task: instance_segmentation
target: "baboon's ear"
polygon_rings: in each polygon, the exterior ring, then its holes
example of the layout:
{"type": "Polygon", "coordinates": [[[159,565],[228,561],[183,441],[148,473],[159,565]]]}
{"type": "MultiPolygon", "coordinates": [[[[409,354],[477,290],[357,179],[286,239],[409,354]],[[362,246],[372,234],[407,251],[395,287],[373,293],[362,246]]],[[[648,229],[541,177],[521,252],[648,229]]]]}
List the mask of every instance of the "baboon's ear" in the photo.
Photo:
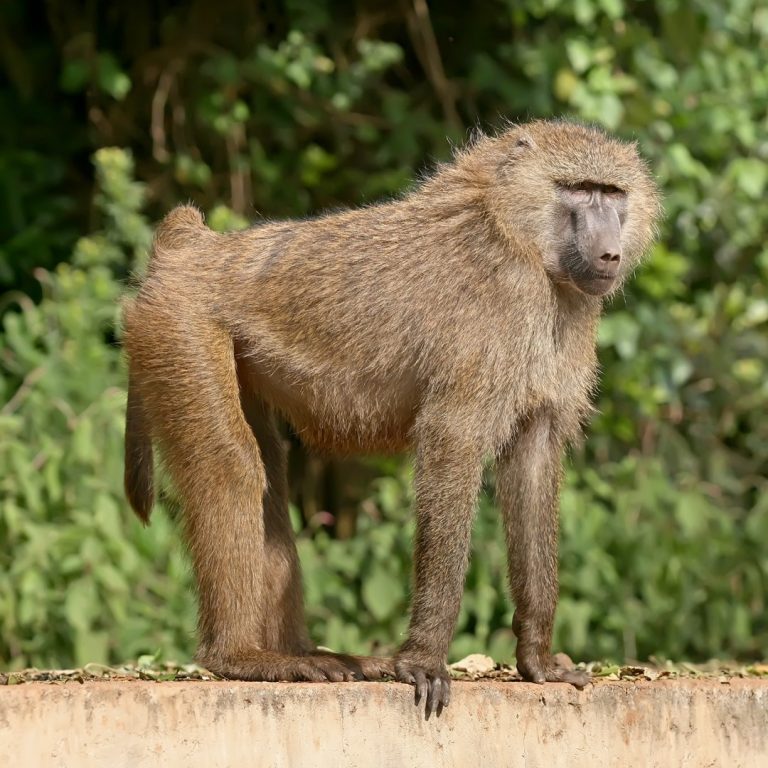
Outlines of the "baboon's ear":
{"type": "Polygon", "coordinates": [[[531,136],[526,133],[520,133],[516,138],[512,148],[514,152],[518,154],[526,151],[535,148],[535,143],[531,136]]]}
{"type": "Polygon", "coordinates": [[[512,171],[519,160],[534,149],[536,145],[533,139],[528,133],[521,131],[515,137],[509,146],[501,163],[498,170],[500,176],[503,177],[512,171]]]}

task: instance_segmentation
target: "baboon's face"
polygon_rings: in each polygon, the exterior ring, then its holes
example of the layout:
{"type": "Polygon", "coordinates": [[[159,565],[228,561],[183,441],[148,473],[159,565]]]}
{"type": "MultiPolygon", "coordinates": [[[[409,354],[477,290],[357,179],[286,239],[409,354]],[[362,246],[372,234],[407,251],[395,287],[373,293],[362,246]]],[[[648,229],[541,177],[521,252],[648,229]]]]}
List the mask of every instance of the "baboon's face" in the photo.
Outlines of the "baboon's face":
{"type": "Polygon", "coordinates": [[[622,267],[622,229],[627,215],[627,193],[615,185],[585,181],[577,184],[556,183],[555,230],[555,239],[557,271],[585,294],[600,296],[608,293],[616,286],[622,267]]]}
{"type": "Polygon", "coordinates": [[[502,221],[519,243],[531,244],[540,256],[545,270],[555,283],[567,284],[588,295],[603,296],[616,290],[637,265],[651,243],[660,209],[656,185],[635,146],[609,137],[599,129],[561,121],[539,121],[511,129],[500,141],[504,156],[498,176],[497,201],[502,221]]]}

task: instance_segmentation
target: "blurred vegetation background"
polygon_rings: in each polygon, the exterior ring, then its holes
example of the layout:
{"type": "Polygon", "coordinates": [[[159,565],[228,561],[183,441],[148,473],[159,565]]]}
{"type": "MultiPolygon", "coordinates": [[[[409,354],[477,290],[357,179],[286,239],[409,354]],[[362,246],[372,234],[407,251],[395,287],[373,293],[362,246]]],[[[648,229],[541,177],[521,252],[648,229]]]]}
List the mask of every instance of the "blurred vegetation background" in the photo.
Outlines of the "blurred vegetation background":
{"type": "MultiPolygon", "coordinates": [[[[562,503],[561,595],[554,645],[578,658],[764,658],[768,644],[768,377],[768,204],[768,4],[763,0],[489,0],[483,3],[345,0],[220,0],[108,2],[11,0],[0,9],[0,578],[0,667],[64,666],[91,661],[121,661],[151,652],[186,661],[194,649],[194,602],[188,564],[173,519],[159,509],[146,530],[131,516],[121,490],[125,376],[119,345],[119,300],[131,273],[142,268],[154,221],[177,201],[194,200],[217,229],[237,227],[259,217],[295,216],[399,194],[476,125],[491,129],[502,122],[563,114],[598,123],[640,144],[665,193],[666,218],[660,242],[636,279],[608,309],[598,338],[604,377],[589,440],[571,455],[562,503]]],[[[412,527],[409,464],[405,458],[324,462],[295,450],[290,471],[311,628],[315,640],[341,651],[390,650],[406,629],[412,527]]],[[[508,662],[513,652],[503,546],[489,478],[476,523],[472,560],[452,657],[482,650],[508,662]]]]}

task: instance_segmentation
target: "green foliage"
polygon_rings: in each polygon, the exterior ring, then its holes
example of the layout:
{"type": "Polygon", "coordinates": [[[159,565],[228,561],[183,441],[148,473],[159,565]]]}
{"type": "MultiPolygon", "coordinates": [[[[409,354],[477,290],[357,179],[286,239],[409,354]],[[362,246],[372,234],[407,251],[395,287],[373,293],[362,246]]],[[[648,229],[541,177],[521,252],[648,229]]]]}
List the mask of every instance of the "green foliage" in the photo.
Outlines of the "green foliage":
{"type": "Polygon", "coordinates": [[[38,269],[44,298],[36,305],[23,296],[7,295],[16,306],[4,314],[0,344],[2,408],[0,417],[0,538],[3,542],[0,565],[6,576],[0,584],[0,656],[4,664],[50,666],[138,655],[159,646],[173,655],[187,656],[194,614],[187,566],[168,516],[158,514],[151,530],[143,529],[127,515],[121,488],[125,396],[120,351],[108,338],[116,321],[122,288],[112,270],[127,267],[128,257],[147,243],[152,230],[140,214],[145,189],[132,180],[133,164],[128,152],[103,148],[95,157],[105,229],[78,241],[71,264],[62,263],[52,274],[38,269]],[[162,613],[168,618],[159,625],[156,617],[162,613]]]}
{"type": "MultiPolygon", "coordinates": [[[[768,642],[768,491],[768,292],[768,207],[763,202],[768,185],[768,8],[762,0],[717,3],[625,0],[498,0],[481,9],[460,4],[431,4],[430,28],[403,5],[384,18],[359,1],[343,21],[331,0],[294,0],[276,13],[218,14],[219,19],[142,2],[96,23],[59,7],[55,38],[24,39],[28,9],[18,2],[0,23],[8,85],[0,94],[6,147],[0,153],[0,282],[9,289],[0,301],[0,564],[8,577],[0,584],[0,664],[17,666],[119,661],[158,650],[185,659],[193,647],[194,608],[189,573],[176,528],[160,509],[146,531],[129,514],[121,493],[124,374],[115,340],[119,297],[131,272],[142,268],[154,218],[179,199],[197,201],[215,229],[240,228],[255,216],[297,215],[396,194],[462,136],[461,125],[566,113],[602,124],[641,145],[664,191],[666,215],[659,243],[626,292],[609,309],[598,336],[604,377],[588,441],[571,458],[562,504],[561,594],[555,646],[576,656],[763,656],[768,642]],[[83,162],[92,153],[95,179],[83,162]],[[136,30],[157,29],[157,40],[136,30]]],[[[408,465],[389,461],[376,464],[378,478],[358,501],[357,537],[342,541],[295,510],[312,633],[318,641],[341,650],[390,649],[406,631],[412,525],[408,465]]],[[[481,501],[465,595],[452,655],[485,650],[504,660],[513,653],[502,538],[490,494],[481,501]]]]}

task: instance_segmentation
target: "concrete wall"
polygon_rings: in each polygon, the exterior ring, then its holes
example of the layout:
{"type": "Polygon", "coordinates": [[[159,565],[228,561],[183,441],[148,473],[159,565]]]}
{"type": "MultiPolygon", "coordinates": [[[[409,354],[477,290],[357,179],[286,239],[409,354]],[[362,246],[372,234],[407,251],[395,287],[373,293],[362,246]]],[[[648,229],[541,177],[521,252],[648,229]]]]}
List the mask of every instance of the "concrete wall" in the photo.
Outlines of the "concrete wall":
{"type": "Polygon", "coordinates": [[[104,768],[238,768],[242,767],[311,768],[369,767],[448,768],[533,768],[588,767],[768,768],[768,681],[734,679],[726,685],[716,680],[674,680],[650,682],[600,682],[580,692],[563,684],[542,686],[521,683],[455,682],[450,708],[428,721],[414,705],[412,688],[396,684],[274,684],[219,682],[101,682],[54,684],[34,683],[0,687],[0,768],[104,768]]]}

